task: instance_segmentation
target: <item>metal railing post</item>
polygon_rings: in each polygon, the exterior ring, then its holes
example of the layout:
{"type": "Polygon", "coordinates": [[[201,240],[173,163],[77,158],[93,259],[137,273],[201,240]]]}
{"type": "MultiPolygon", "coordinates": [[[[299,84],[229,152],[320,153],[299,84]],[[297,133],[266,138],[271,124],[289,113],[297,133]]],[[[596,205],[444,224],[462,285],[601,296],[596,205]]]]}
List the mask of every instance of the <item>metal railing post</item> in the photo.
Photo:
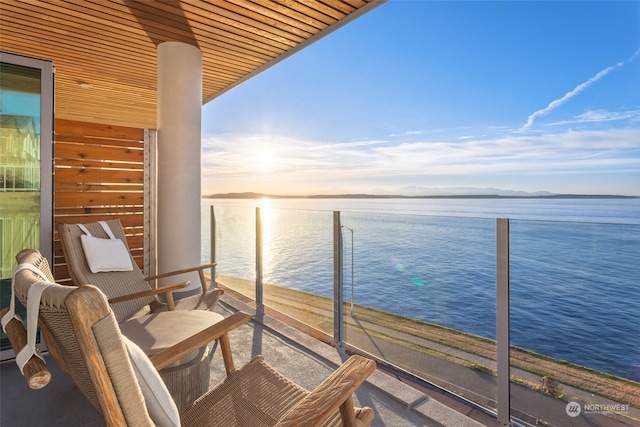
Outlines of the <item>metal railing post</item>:
{"type": "Polygon", "coordinates": [[[504,426],[510,425],[510,346],[509,299],[509,219],[500,218],[496,219],[496,278],[497,282],[496,301],[496,334],[497,356],[497,419],[504,426]]]}
{"type": "Polygon", "coordinates": [[[337,346],[342,346],[344,342],[344,327],[343,304],[343,249],[341,228],[339,211],[333,211],[333,243],[334,265],[334,339],[337,346]]]}
{"type": "Polygon", "coordinates": [[[261,313],[264,313],[263,288],[263,255],[262,251],[263,247],[262,242],[262,227],[261,212],[259,206],[256,209],[256,263],[255,261],[256,269],[256,310],[261,313]]]}
{"type": "MultiPolygon", "coordinates": [[[[214,264],[216,263],[217,256],[216,255],[216,223],[214,206],[212,205],[210,208],[210,262],[214,264]]],[[[214,265],[211,269],[211,287],[217,286],[216,277],[216,266],[214,265]]]]}

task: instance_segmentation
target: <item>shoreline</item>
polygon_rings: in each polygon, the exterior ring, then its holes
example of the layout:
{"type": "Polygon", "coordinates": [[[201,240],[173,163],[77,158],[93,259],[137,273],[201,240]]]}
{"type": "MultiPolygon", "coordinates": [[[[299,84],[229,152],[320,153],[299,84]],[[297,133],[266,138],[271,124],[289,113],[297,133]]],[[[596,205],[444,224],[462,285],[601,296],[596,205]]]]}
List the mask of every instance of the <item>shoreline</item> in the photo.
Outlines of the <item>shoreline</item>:
{"type": "MultiPolygon", "coordinates": [[[[373,308],[354,305],[354,316],[349,316],[350,304],[345,303],[345,326],[347,337],[350,330],[391,342],[405,348],[419,351],[477,371],[495,376],[495,358],[496,346],[494,340],[435,324],[405,317],[373,308]],[[395,332],[392,337],[387,335],[390,330],[395,332]]],[[[640,408],[640,383],[593,369],[517,347],[511,346],[512,381],[536,391],[541,390],[543,377],[550,377],[570,392],[573,388],[618,402],[640,408]]],[[[333,334],[333,299],[302,291],[264,284],[264,303],[327,334],[333,334]]],[[[254,281],[219,275],[216,281],[233,294],[238,293],[246,299],[253,299],[254,281]]]]}
{"type": "Polygon", "coordinates": [[[200,196],[204,199],[261,199],[265,198],[274,199],[635,199],[640,198],[640,196],[636,195],[596,194],[530,194],[526,195],[492,194],[471,194],[449,195],[419,195],[415,196],[405,195],[386,195],[364,194],[347,194],[325,195],[278,195],[248,192],[246,193],[224,193],[205,195],[200,196]]]}

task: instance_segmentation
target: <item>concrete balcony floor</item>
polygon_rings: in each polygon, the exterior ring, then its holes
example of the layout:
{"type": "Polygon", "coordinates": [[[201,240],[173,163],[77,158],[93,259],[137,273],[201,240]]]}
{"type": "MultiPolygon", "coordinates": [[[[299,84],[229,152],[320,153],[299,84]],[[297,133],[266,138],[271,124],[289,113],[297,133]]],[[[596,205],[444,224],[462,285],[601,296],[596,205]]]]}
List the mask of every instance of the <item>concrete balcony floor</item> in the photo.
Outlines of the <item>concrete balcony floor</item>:
{"type": "MultiPolygon", "coordinates": [[[[302,387],[313,390],[347,357],[336,349],[266,315],[261,321],[255,320],[238,328],[230,334],[233,355],[236,366],[241,366],[256,355],[263,354],[269,364],[302,387]]],[[[374,408],[375,416],[372,426],[498,426],[497,421],[486,414],[436,392],[422,390],[400,381],[379,369],[355,393],[354,401],[357,406],[368,406],[374,408]]],[[[5,362],[0,365],[0,425],[31,426],[101,426],[105,424],[99,414],[80,393],[50,358],[46,357],[48,365],[52,373],[52,379],[48,386],[40,390],[29,390],[14,362],[5,362]]],[[[223,295],[216,311],[224,315],[239,310],[253,314],[253,309],[232,297],[223,295]]],[[[216,351],[211,366],[211,385],[218,383],[225,375],[220,351],[216,351]]]]}

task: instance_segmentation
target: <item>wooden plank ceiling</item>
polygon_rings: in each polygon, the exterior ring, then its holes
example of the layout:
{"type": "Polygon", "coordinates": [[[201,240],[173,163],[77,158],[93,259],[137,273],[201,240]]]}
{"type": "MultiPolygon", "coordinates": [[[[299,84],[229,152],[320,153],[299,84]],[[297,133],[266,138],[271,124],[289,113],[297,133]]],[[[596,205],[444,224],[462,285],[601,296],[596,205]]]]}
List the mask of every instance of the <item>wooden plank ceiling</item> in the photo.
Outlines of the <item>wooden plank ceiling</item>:
{"type": "Polygon", "coordinates": [[[305,46],[380,4],[380,0],[219,0],[193,1],[113,0],[49,0],[39,1],[0,0],[0,51],[53,61],[56,72],[56,118],[124,126],[156,128],[156,72],[157,44],[166,41],[180,41],[198,46],[203,53],[203,104],[305,46]]]}

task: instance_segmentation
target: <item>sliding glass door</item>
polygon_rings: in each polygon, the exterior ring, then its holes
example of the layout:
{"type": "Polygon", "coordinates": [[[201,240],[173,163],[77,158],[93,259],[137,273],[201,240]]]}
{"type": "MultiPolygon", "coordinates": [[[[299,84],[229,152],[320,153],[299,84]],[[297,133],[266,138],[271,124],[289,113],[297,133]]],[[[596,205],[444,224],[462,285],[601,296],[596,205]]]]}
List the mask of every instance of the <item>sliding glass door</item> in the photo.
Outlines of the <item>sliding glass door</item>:
{"type": "MultiPolygon", "coordinates": [[[[53,67],[51,62],[33,59],[0,52],[0,307],[9,306],[12,270],[16,267],[15,254],[26,248],[36,248],[44,254],[52,265],[53,240],[52,193],[53,78],[53,67]]],[[[4,333],[0,332],[0,349],[2,358],[6,357],[9,344],[4,333]]]]}

